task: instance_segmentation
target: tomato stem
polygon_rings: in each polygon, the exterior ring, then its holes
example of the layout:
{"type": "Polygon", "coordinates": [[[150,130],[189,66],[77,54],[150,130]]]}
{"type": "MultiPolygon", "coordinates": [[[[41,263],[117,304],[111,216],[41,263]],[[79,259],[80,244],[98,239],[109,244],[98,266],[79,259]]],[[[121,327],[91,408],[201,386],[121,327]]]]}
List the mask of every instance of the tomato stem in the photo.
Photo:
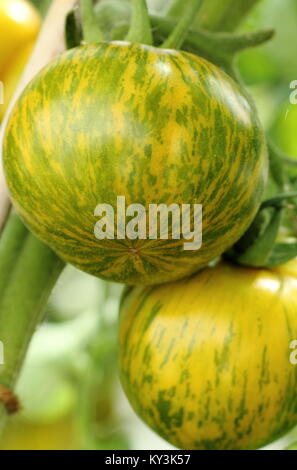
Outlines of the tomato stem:
{"type": "Polygon", "coordinates": [[[99,42],[104,40],[103,34],[97,23],[96,17],[94,13],[93,2],[92,0],[81,0],[80,7],[82,21],[83,37],[85,42],[90,43],[99,42]]]}
{"type": "Polygon", "coordinates": [[[132,5],[133,9],[132,18],[129,30],[125,40],[129,42],[137,42],[149,45],[153,45],[153,39],[149,15],[146,0],[132,0],[132,5]]]}
{"type": "Polygon", "coordinates": [[[297,192],[287,192],[289,193],[284,193],[278,194],[273,197],[262,202],[260,209],[261,210],[265,208],[281,205],[279,204],[283,201],[297,198],[297,192]]]}
{"type": "MultiPolygon", "coordinates": [[[[173,0],[173,1],[167,12],[166,17],[169,18],[178,18],[184,13],[185,5],[185,0],[173,0]]],[[[201,4],[202,2],[202,0],[196,0],[201,4]]]]}
{"type": "MultiPolygon", "coordinates": [[[[27,231],[17,216],[13,212],[9,218],[2,235],[0,243],[0,338],[4,351],[4,364],[0,365],[0,385],[10,390],[13,388],[32,336],[36,328],[40,323],[44,309],[51,291],[63,268],[64,264],[52,251],[27,231]]],[[[7,413],[3,403],[0,407],[0,429],[4,425],[7,413]]]]}
{"type": "MultiPolygon", "coordinates": [[[[10,277],[12,273],[11,267],[13,267],[14,262],[23,247],[24,240],[25,240],[29,233],[25,226],[23,225],[18,217],[14,211],[11,211],[9,218],[1,237],[0,242],[0,300],[2,297],[6,286],[9,282],[10,277]]],[[[1,338],[1,331],[0,333],[0,340],[1,338]]]]}
{"type": "Polygon", "coordinates": [[[260,0],[247,0],[243,1],[233,0],[203,0],[202,4],[197,17],[197,22],[201,28],[214,31],[221,31],[230,32],[235,30],[250,11],[260,0]]]}
{"type": "Polygon", "coordinates": [[[269,164],[270,170],[270,175],[280,190],[282,191],[286,190],[287,186],[287,175],[285,174],[284,167],[282,159],[282,155],[278,148],[268,139],[269,164]]]}
{"type": "Polygon", "coordinates": [[[193,22],[196,16],[201,5],[200,0],[191,0],[189,4],[184,8],[183,13],[181,17],[176,26],[170,35],[161,46],[163,48],[179,49],[182,45],[193,22]]]}
{"type": "Polygon", "coordinates": [[[281,167],[283,163],[286,165],[294,167],[297,167],[297,159],[288,155],[284,153],[273,143],[269,140],[268,143],[270,155],[273,160],[278,161],[281,167]]]}

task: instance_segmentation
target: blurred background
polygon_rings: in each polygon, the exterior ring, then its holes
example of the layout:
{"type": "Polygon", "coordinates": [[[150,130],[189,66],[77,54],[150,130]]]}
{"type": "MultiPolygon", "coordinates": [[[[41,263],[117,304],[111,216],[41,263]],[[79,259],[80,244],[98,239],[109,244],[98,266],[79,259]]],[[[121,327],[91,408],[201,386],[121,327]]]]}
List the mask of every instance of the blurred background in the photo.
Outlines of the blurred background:
{"type": "MultiPolygon", "coordinates": [[[[93,278],[67,266],[54,291],[46,311],[46,321],[35,334],[17,389],[22,403],[22,412],[12,419],[0,443],[0,449],[116,449],[172,449],[172,447],[152,432],[135,416],[123,394],[117,375],[116,346],[118,305],[122,287],[93,278]]],[[[297,105],[290,103],[290,83],[297,78],[297,0],[262,0],[240,29],[247,31],[258,28],[273,27],[278,32],[272,42],[259,48],[242,53],[238,63],[243,77],[257,103],[262,121],[275,143],[284,151],[297,158],[297,105]]],[[[0,0],[0,80],[4,83],[5,103],[0,106],[0,120],[31,52],[41,24],[51,0],[16,1],[10,11],[11,22],[3,21],[3,10],[11,0],[0,0]],[[17,27],[22,22],[22,28],[17,27]]],[[[297,439],[297,428],[284,438],[268,447],[274,449],[282,449],[297,439]]],[[[168,4],[171,0],[149,0],[150,7],[155,13],[168,4]]]]}

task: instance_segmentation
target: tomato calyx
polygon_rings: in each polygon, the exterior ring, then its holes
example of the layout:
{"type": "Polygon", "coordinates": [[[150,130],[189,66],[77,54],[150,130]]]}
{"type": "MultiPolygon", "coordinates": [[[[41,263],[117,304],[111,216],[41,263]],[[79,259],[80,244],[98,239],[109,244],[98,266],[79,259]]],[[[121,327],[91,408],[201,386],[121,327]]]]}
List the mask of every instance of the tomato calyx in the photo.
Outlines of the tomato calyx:
{"type": "Polygon", "coordinates": [[[124,40],[131,42],[141,42],[148,45],[153,45],[153,39],[152,32],[148,10],[146,0],[132,0],[132,16],[130,25],[128,33],[124,40]]]}
{"type": "Polygon", "coordinates": [[[269,195],[268,199],[263,201],[257,215],[248,230],[234,246],[229,251],[225,253],[224,257],[240,265],[261,268],[263,267],[270,268],[280,265],[289,261],[297,256],[297,244],[296,221],[297,206],[296,177],[292,177],[291,168],[297,166],[296,161],[283,153],[268,139],[269,165],[270,174],[269,172],[270,186],[276,188],[269,195]]]}
{"type": "Polygon", "coordinates": [[[131,3],[123,0],[103,1],[93,7],[91,0],[81,0],[80,15],[77,8],[70,11],[66,19],[65,34],[67,48],[72,48],[78,46],[82,43],[91,42],[123,40],[130,42],[138,42],[162,48],[180,49],[200,56],[214,63],[239,82],[240,80],[233,62],[240,52],[248,48],[258,46],[272,39],[274,35],[274,29],[267,29],[241,34],[235,34],[227,32],[217,32],[194,27],[192,25],[200,10],[200,3],[195,0],[190,2],[186,8],[182,5],[183,13],[178,21],[170,12],[165,16],[156,15],[149,13],[144,0],[136,0],[131,3]]]}
{"type": "Polygon", "coordinates": [[[81,0],[80,9],[81,16],[82,20],[82,26],[84,41],[89,43],[92,42],[98,42],[104,40],[103,35],[101,30],[98,25],[94,14],[93,5],[93,0],[81,0]]]}
{"type": "Polygon", "coordinates": [[[264,201],[261,205],[257,215],[249,228],[241,238],[230,250],[225,253],[225,258],[244,266],[257,268],[274,267],[282,264],[296,257],[297,255],[297,242],[293,243],[289,241],[282,243],[278,243],[278,237],[281,230],[281,226],[283,211],[288,207],[287,202],[297,198],[297,192],[287,192],[289,193],[279,194],[271,198],[264,201]]]}
{"type": "MultiPolygon", "coordinates": [[[[238,54],[245,49],[258,46],[272,39],[275,33],[273,29],[261,30],[243,34],[239,34],[209,31],[199,28],[194,29],[190,28],[185,36],[182,49],[186,51],[200,56],[214,63],[239,82],[239,78],[234,65],[234,62],[238,54]]],[[[164,18],[156,15],[152,15],[151,20],[154,30],[154,37],[157,45],[161,45],[167,35],[171,32],[175,25],[175,21],[170,18],[164,18]]]]}

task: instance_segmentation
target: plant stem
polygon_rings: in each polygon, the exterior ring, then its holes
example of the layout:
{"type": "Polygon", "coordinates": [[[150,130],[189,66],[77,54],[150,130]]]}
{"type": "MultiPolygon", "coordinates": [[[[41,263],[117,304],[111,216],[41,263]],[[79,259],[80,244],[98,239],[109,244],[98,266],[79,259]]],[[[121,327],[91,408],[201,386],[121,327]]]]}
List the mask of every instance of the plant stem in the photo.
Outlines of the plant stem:
{"type": "Polygon", "coordinates": [[[184,11],[181,18],[178,22],[176,26],[166,41],[162,45],[161,47],[166,48],[178,49],[181,47],[194,20],[200,7],[200,1],[196,0],[190,0],[186,7],[184,7],[184,11]]]}
{"type": "Polygon", "coordinates": [[[132,0],[133,11],[131,23],[128,33],[125,40],[129,42],[137,42],[149,45],[153,45],[153,40],[150,21],[146,0],[132,0]]]}
{"type": "MultiPolygon", "coordinates": [[[[28,232],[22,228],[22,223],[15,214],[11,214],[0,241],[0,253],[5,255],[0,258],[1,264],[0,278],[3,286],[3,279],[8,275],[4,290],[2,289],[0,301],[0,339],[4,347],[4,364],[0,366],[0,384],[10,390],[13,388],[24,359],[31,338],[36,328],[39,324],[50,293],[64,266],[63,262],[47,247],[28,232]],[[4,266],[6,271],[3,272],[4,266]]],[[[7,413],[3,403],[0,407],[0,428],[3,427],[7,413]]]]}
{"type": "Polygon", "coordinates": [[[272,179],[278,186],[279,190],[284,191],[287,189],[288,178],[284,170],[284,165],[282,160],[283,156],[277,147],[271,142],[269,137],[267,141],[268,145],[269,160],[270,176],[272,179]]]}
{"type": "Polygon", "coordinates": [[[104,37],[102,32],[99,27],[94,13],[93,0],[81,0],[80,8],[82,20],[83,37],[85,42],[90,43],[103,41],[104,37]]]}
{"type": "Polygon", "coordinates": [[[216,31],[222,31],[229,32],[235,30],[250,11],[260,0],[204,0],[198,14],[197,21],[200,28],[216,31]]]}
{"type": "Polygon", "coordinates": [[[290,166],[297,167],[297,159],[293,157],[291,157],[283,152],[269,139],[268,140],[268,145],[269,151],[273,159],[274,158],[282,167],[282,163],[283,163],[290,166]]]}
{"type": "MultiPolygon", "coordinates": [[[[167,17],[178,18],[182,15],[185,9],[185,0],[174,0],[171,6],[168,11],[167,16],[166,14],[167,17]]],[[[202,2],[202,0],[196,0],[197,2],[197,3],[201,4],[202,2]]]]}
{"type": "Polygon", "coordinates": [[[278,194],[273,197],[262,202],[261,206],[261,210],[262,209],[274,206],[278,206],[282,203],[280,202],[286,201],[292,199],[296,199],[297,197],[297,192],[286,192],[288,193],[284,193],[278,194]]]}
{"type": "Polygon", "coordinates": [[[9,281],[12,273],[11,267],[13,266],[18,255],[22,249],[24,242],[27,237],[29,233],[24,225],[14,211],[11,211],[10,216],[3,231],[0,241],[0,303],[2,298],[5,288],[9,281]]]}

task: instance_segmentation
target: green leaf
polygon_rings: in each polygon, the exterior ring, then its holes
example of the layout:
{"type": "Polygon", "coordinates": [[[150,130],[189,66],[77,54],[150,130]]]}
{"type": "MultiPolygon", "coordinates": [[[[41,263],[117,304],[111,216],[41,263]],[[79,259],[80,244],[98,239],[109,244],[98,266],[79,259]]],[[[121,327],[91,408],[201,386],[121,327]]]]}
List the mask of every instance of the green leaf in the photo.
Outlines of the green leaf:
{"type": "Polygon", "coordinates": [[[284,243],[280,244],[276,244],[272,252],[269,257],[268,261],[266,265],[268,267],[274,267],[282,264],[289,261],[297,256],[297,243],[284,243]]]}
{"type": "Polygon", "coordinates": [[[267,224],[267,219],[263,211],[259,211],[252,224],[249,228],[240,239],[232,248],[229,252],[231,258],[238,258],[238,256],[244,253],[254,244],[264,231],[267,224]]]}
{"type": "Polygon", "coordinates": [[[256,240],[250,248],[243,254],[238,257],[237,262],[242,265],[246,266],[257,267],[263,267],[267,266],[268,261],[273,251],[280,226],[282,212],[282,208],[274,208],[271,218],[264,231],[256,240]]]}

